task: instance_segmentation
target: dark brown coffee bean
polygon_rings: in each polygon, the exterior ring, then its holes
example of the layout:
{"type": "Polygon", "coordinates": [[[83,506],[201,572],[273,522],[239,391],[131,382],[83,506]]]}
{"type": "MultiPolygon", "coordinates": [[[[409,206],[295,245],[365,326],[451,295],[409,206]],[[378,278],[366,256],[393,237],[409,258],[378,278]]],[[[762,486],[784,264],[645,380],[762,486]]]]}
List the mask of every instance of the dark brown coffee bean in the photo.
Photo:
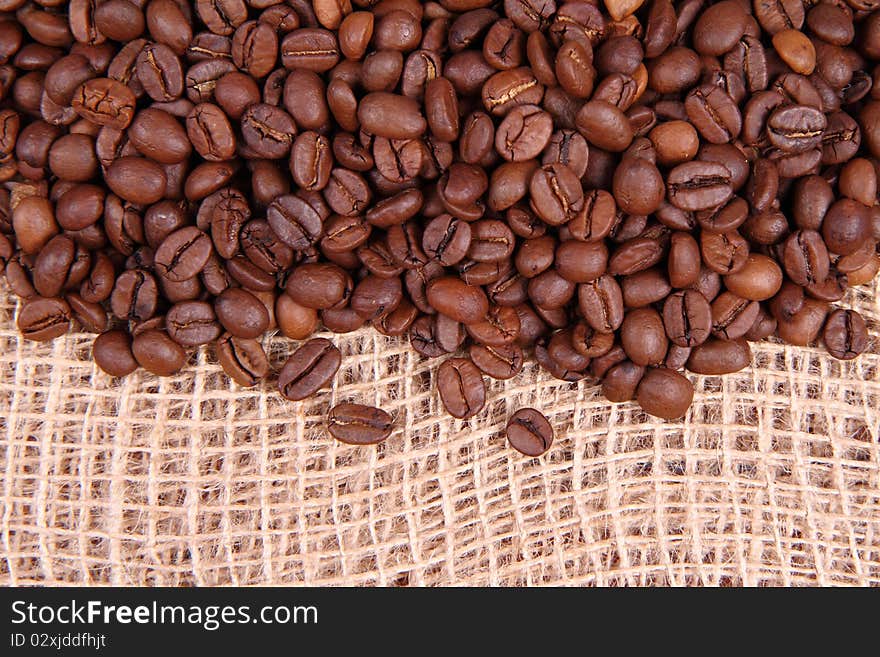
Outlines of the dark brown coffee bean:
{"type": "Polygon", "coordinates": [[[703,295],[695,290],[683,290],[675,293],[666,299],[663,309],[663,323],[669,339],[675,344],[682,347],[693,347],[706,341],[712,329],[712,309],[703,295]]]}
{"type": "Polygon", "coordinates": [[[226,333],[215,345],[215,355],[225,373],[241,386],[250,387],[255,385],[268,375],[270,367],[267,356],[260,343],[256,340],[237,337],[226,333]]]}
{"type": "Polygon", "coordinates": [[[278,386],[282,396],[293,401],[298,401],[310,396],[329,383],[335,375],[341,363],[341,352],[329,341],[322,338],[317,338],[308,341],[292,354],[279,373],[278,386]]]}
{"type": "Polygon", "coordinates": [[[167,179],[165,172],[159,165],[145,158],[130,156],[115,160],[105,172],[105,181],[110,189],[121,198],[136,204],[147,205],[157,202],[164,196],[167,179]]]}
{"type": "Polygon", "coordinates": [[[306,263],[295,268],[287,279],[286,288],[287,293],[299,304],[311,308],[319,309],[340,308],[348,304],[353,289],[353,285],[350,275],[338,266],[327,263],[306,263]]]}
{"type": "Polygon", "coordinates": [[[386,440],[392,431],[392,419],[386,412],[380,409],[359,404],[343,403],[333,407],[328,416],[328,430],[333,437],[342,442],[353,445],[374,445],[386,440]]]}
{"type": "Polygon", "coordinates": [[[259,157],[270,159],[280,159],[286,157],[289,153],[297,132],[295,123],[289,114],[282,109],[265,103],[258,103],[247,108],[242,116],[241,123],[242,138],[249,148],[259,157]]]}
{"type": "Polygon", "coordinates": [[[521,371],[523,366],[523,353],[521,348],[518,344],[506,345],[488,345],[474,344],[469,349],[469,355],[474,364],[484,373],[494,379],[505,380],[513,377],[521,371]]]}
{"type": "Polygon", "coordinates": [[[69,305],[61,298],[47,298],[35,296],[25,302],[18,313],[17,326],[23,337],[29,340],[40,341],[48,341],[64,335],[69,330],[71,311],[69,305]]]}
{"type": "Polygon", "coordinates": [[[518,336],[520,328],[519,318],[516,312],[512,307],[500,306],[492,306],[482,320],[468,324],[466,328],[468,332],[475,341],[485,345],[499,346],[513,343],[518,336]]]}
{"type": "Polygon", "coordinates": [[[590,143],[603,150],[614,152],[620,152],[629,147],[634,135],[630,122],[622,110],[608,102],[601,100],[593,100],[583,105],[577,115],[577,128],[590,143]]]}
{"type": "Polygon", "coordinates": [[[312,131],[307,131],[297,136],[293,144],[290,157],[290,168],[294,181],[302,188],[309,190],[320,190],[327,186],[333,165],[333,160],[330,142],[327,137],[312,131]]]}
{"type": "Polygon", "coordinates": [[[171,101],[182,96],[190,71],[185,78],[179,57],[166,45],[159,43],[146,43],[138,54],[136,68],[138,81],[142,84],[145,91],[154,101],[165,102],[171,101]]]}
{"type": "Polygon", "coordinates": [[[276,198],[267,209],[267,221],[280,240],[295,250],[301,251],[318,241],[322,233],[322,219],[315,209],[299,196],[293,195],[286,195],[276,198]]]}
{"type": "Polygon", "coordinates": [[[689,211],[704,210],[717,207],[729,200],[733,194],[730,172],[724,165],[712,162],[691,161],[677,166],[670,171],[667,180],[667,198],[671,204],[681,209],[689,211]]]}
{"type": "Polygon", "coordinates": [[[674,371],[664,368],[649,368],[646,372],[638,386],[636,398],[640,406],[646,413],[669,420],[679,418],[685,415],[692,401],[694,392],[693,385],[682,375],[674,371]]]}
{"type": "Polygon", "coordinates": [[[837,309],[829,315],[823,330],[823,340],[827,350],[833,357],[844,360],[851,360],[865,351],[868,345],[868,335],[865,321],[857,311],[837,309]]]}
{"type": "Polygon", "coordinates": [[[830,205],[822,223],[822,234],[825,244],[830,251],[839,255],[849,255],[860,249],[869,238],[871,232],[869,218],[866,206],[850,199],[841,199],[830,205]]]}
{"type": "Polygon", "coordinates": [[[602,379],[602,394],[610,401],[617,403],[633,400],[636,396],[638,385],[645,374],[645,367],[636,364],[628,360],[624,360],[610,368],[602,379]]]}
{"type": "Polygon", "coordinates": [[[433,318],[427,315],[423,315],[412,324],[409,335],[411,345],[416,352],[427,358],[435,358],[443,355],[448,352],[437,342],[435,332],[435,322],[433,318]]]}
{"type": "Polygon", "coordinates": [[[623,321],[624,315],[622,293],[618,284],[613,276],[605,275],[589,283],[585,283],[578,286],[578,303],[582,314],[591,327],[599,332],[609,333],[618,329],[623,321]]]}
{"type": "Polygon", "coordinates": [[[208,103],[202,103],[194,106],[187,117],[186,124],[188,138],[200,156],[209,161],[221,161],[231,159],[236,153],[236,140],[230,124],[225,114],[219,106],[208,103]]]}
{"type": "Polygon", "coordinates": [[[783,273],[776,261],[767,256],[753,253],[748,256],[746,264],[737,272],[724,276],[724,283],[726,288],[735,294],[743,298],[755,301],[762,301],[770,299],[779,291],[783,281],[783,273]]]}
{"type": "Polygon", "coordinates": [[[502,121],[495,134],[495,143],[496,151],[505,159],[511,161],[523,161],[533,159],[541,153],[549,142],[553,129],[552,118],[548,113],[533,105],[519,105],[509,111],[502,121]]]}
{"type": "Polygon", "coordinates": [[[537,169],[533,175],[529,184],[529,189],[531,196],[531,207],[540,218],[550,225],[561,225],[568,222],[584,210],[583,190],[579,180],[571,170],[566,165],[559,163],[553,163],[537,169]]]}
{"type": "Polygon", "coordinates": [[[746,368],[751,362],[752,355],[750,346],[745,339],[725,340],[710,338],[709,340],[693,349],[687,361],[686,366],[688,370],[699,374],[712,375],[728,374],[740,371],[746,368]]]}
{"type": "Polygon", "coordinates": [[[204,233],[191,225],[169,234],[155,252],[155,265],[157,273],[171,281],[178,282],[192,278],[200,272],[206,263],[211,253],[211,239],[204,233]]]}
{"type": "Polygon", "coordinates": [[[622,323],[620,333],[621,343],[629,359],[635,363],[643,366],[660,364],[664,359],[668,346],[663,320],[658,312],[652,308],[637,308],[627,313],[622,323]]]}
{"type": "Polygon", "coordinates": [[[135,111],[135,96],[128,87],[118,81],[108,78],[93,78],[85,82],[74,91],[71,101],[71,105],[78,114],[92,122],[101,125],[107,125],[121,130],[126,128],[132,121],[135,111]]]}
{"type": "Polygon", "coordinates": [[[688,116],[703,138],[713,144],[727,143],[738,137],[742,127],[742,117],[733,99],[722,89],[714,85],[703,85],[691,91],[686,98],[685,105],[688,116]]]}
{"type": "Polygon", "coordinates": [[[736,230],[725,233],[711,233],[705,232],[701,233],[700,246],[704,264],[713,271],[723,275],[735,273],[741,270],[747,263],[750,250],[747,242],[736,230]]]}
{"type": "Polygon", "coordinates": [[[331,172],[328,182],[323,191],[324,198],[333,211],[344,216],[355,216],[364,213],[370,204],[372,194],[368,185],[361,175],[355,172],[340,168],[334,168],[331,172]]]}
{"type": "Polygon", "coordinates": [[[804,285],[823,281],[828,277],[830,262],[826,246],[820,234],[812,230],[797,230],[786,239],[782,251],[782,263],[789,278],[798,285],[804,285]]]}
{"type": "Polygon", "coordinates": [[[110,300],[110,306],[113,313],[116,317],[140,322],[151,318],[155,313],[158,302],[158,288],[154,276],[149,272],[139,269],[133,269],[123,272],[116,281],[110,300]]]}
{"type": "Polygon", "coordinates": [[[724,292],[712,301],[712,334],[716,337],[727,340],[732,340],[744,336],[754,323],[759,311],[759,306],[757,302],[741,298],[731,292],[724,292]]]}
{"type": "MultiPolygon", "coordinates": [[[[482,86],[481,94],[484,107],[487,111],[496,116],[504,116],[514,107],[520,105],[539,105],[542,99],[544,91],[544,86],[538,82],[531,70],[527,68],[521,67],[494,73],[482,86]]],[[[447,77],[449,72],[447,68],[447,77]]]]}
{"type": "Polygon", "coordinates": [[[800,310],[794,313],[789,317],[777,316],[777,335],[786,342],[793,345],[806,346],[816,341],[822,329],[829,311],[829,303],[806,297],[800,310]]]}
{"type": "Polygon", "coordinates": [[[185,301],[176,304],[169,309],[166,315],[166,328],[169,336],[177,343],[185,347],[192,347],[209,343],[217,339],[222,332],[215,315],[214,310],[210,303],[199,301],[185,301]]]}
{"type": "Polygon", "coordinates": [[[121,330],[112,330],[103,333],[96,338],[92,347],[92,355],[97,366],[109,375],[116,377],[122,377],[132,373],[139,367],[132,352],[132,340],[129,334],[121,330]]]}
{"type": "Polygon", "coordinates": [[[381,92],[367,94],[362,100],[358,107],[358,117],[364,130],[374,135],[391,139],[412,139],[421,136],[426,130],[427,124],[419,109],[418,104],[413,100],[404,96],[381,92]]]}
{"type": "Polygon", "coordinates": [[[488,301],[484,291],[479,287],[465,283],[462,279],[452,276],[446,276],[430,281],[427,285],[426,291],[428,302],[438,311],[461,323],[468,324],[481,321],[489,310],[488,301]]]}
{"type": "Polygon", "coordinates": [[[269,314],[263,303],[251,293],[241,288],[228,288],[215,298],[214,309],[218,320],[225,330],[237,337],[246,338],[257,338],[266,330],[269,324],[269,314]]]}
{"type": "Polygon", "coordinates": [[[445,266],[451,266],[462,260],[467,254],[471,244],[472,234],[471,225],[444,213],[433,219],[427,224],[422,237],[422,247],[428,256],[436,259],[445,266]]]}
{"type": "Polygon", "coordinates": [[[485,404],[485,385],[479,370],[470,360],[459,358],[451,358],[442,363],[437,372],[437,386],[443,405],[452,416],[461,419],[467,419],[477,414],[485,404]]]}
{"type": "Polygon", "coordinates": [[[149,372],[162,377],[171,376],[181,370],[186,362],[186,354],[182,347],[172,340],[164,331],[156,329],[148,329],[136,334],[132,341],[131,349],[135,359],[139,365],[149,372]]]}
{"type": "Polygon", "coordinates": [[[526,408],[517,411],[509,420],[506,427],[506,435],[511,446],[524,455],[535,457],[545,453],[553,443],[553,430],[546,417],[536,409],[526,408]]]}

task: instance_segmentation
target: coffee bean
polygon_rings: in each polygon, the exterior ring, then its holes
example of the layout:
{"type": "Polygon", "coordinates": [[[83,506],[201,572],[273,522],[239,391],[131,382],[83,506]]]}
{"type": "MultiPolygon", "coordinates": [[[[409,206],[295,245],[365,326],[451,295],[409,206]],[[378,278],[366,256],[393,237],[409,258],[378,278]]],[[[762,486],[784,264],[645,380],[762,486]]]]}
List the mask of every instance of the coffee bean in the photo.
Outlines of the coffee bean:
{"type": "Polygon", "coordinates": [[[702,344],[695,347],[687,360],[686,366],[688,370],[699,374],[712,375],[728,374],[743,370],[750,364],[752,356],[751,349],[747,341],[742,338],[731,340],[711,338],[702,344]]]}
{"type": "Polygon", "coordinates": [[[488,301],[485,294],[481,288],[474,285],[469,285],[459,278],[452,276],[445,276],[431,281],[427,285],[426,291],[428,303],[440,312],[457,321],[468,324],[482,320],[488,311],[488,301]]]}
{"type": "Polygon", "coordinates": [[[74,91],[70,106],[82,117],[94,123],[101,125],[107,125],[121,130],[126,128],[132,121],[135,110],[135,98],[130,89],[118,81],[108,78],[94,78],[84,82],[74,91]]]}
{"type": "Polygon", "coordinates": [[[392,419],[386,412],[380,409],[359,404],[343,403],[332,408],[328,417],[328,430],[333,437],[345,443],[355,445],[371,445],[379,443],[388,438],[392,429],[392,419]]]}
{"type": "Polygon", "coordinates": [[[437,386],[443,405],[452,416],[461,419],[467,419],[477,414],[483,407],[485,403],[485,385],[479,370],[471,361],[461,358],[452,358],[443,362],[437,371],[437,386]]]}
{"type": "Polygon", "coordinates": [[[281,395],[292,401],[298,401],[310,396],[322,388],[328,385],[338,370],[341,363],[341,353],[330,341],[322,338],[316,338],[308,341],[293,353],[279,372],[278,387],[281,395]]]}
{"type": "Polygon", "coordinates": [[[739,297],[731,292],[724,292],[713,300],[711,307],[712,317],[712,332],[714,336],[727,340],[731,340],[741,337],[746,334],[753,324],[758,315],[759,307],[757,302],[739,297]]]}
{"type": "Polygon", "coordinates": [[[689,380],[677,372],[662,368],[649,368],[638,385],[636,399],[643,410],[647,413],[668,420],[679,418],[685,415],[692,401],[694,392],[693,387],[689,380]]]}
{"type": "Polygon", "coordinates": [[[681,209],[689,211],[704,210],[717,207],[730,199],[733,193],[731,182],[731,175],[728,169],[723,165],[712,162],[704,162],[692,161],[677,166],[670,171],[667,180],[667,198],[671,204],[681,209]]]}
{"type": "Polygon", "coordinates": [[[214,310],[218,320],[225,330],[237,337],[246,338],[255,338],[261,335],[269,325],[269,315],[265,305],[251,293],[241,288],[228,288],[218,295],[214,304],[214,310]]]}
{"type": "Polygon", "coordinates": [[[110,308],[116,317],[140,322],[149,319],[155,314],[158,303],[158,288],[155,278],[150,272],[140,269],[131,269],[121,274],[115,283],[110,299],[110,308]]]}
{"type": "Polygon", "coordinates": [[[70,327],[71,309],[63,299],[57,298],[46,298],[36,296],[25,302],[19,311],[17,321],[17,326],[23,337],[30,340],[39,341],[46,341],[54,339],[67,333],[70,327]]]}
{"type": "Polygon", "coordinates": [[[823,341],[829,353],[836,358],[843,360],[851,360],[865,351],[868,344],[868,336],[865,321],[857,311],[837,309],[828,316],[823,331],[823,341]]]}
{"type": "Polygon", "coordinates": [[[538,411],[532,408],[525,408],[515,412],[508,422],[506,428],[506,434],[511,446],[522,454],[529,456],[539,456],[549,449],[553,441],[553,430],[547,418],[538,411]]]}
{"type": "Polygon", "coordinates": [[[92,348],[92,354],[96,364],[101,370],[114,377],[123,377],[135,371],[139,366],[132,352],[132,340],[129,334],[121,330],[112,330],[103,333],[96,338],[92,348]]]}
{"type": "Polygon", "coordinates": [[[248,387],[254,386],[269,373],[269,364],[268,359],[260,343],[256,340],[237,337],[227,333],[216,343],[215,352],[218,361],[226,374],[241,386],[248,387]]]}
{"type": "Polygon", "coordinates": [[[156,329],[147,329],[135,335],[132,341],[131,348],[132,354],[139,365],[150,373],[163,377],[171,376],[181,370],[186,362],[186,354],[182,347],[172,340],[166,332],[156,329]]]}
{"type": "Polygon", "coordinates": [[[666,333],[671,341],[675,344],[682,347],[694,347],[706,341],[713,327],[712,310],[704,296],[696,290],[682,290],[674,293],[667,298],[663,307],[663,323],[666,333]]]}
{"type": "Polygon", "coordinates": [[[166,315],[166,327],[169,337],[182,346],[187,347],[192,347],[213,342],[221,335],[221,327],[217,322],[213,307],[209,303],[201,301],[185,301],[176,304],[169,309],[166,315]]]}
{"type": "Polygon", "coordinates": [[[791,234],[785,241],[782,252],[782,261],[787,275],[795,284],[802,285],[824,281],[828,274],[830,263],[826,246],[820,234],[812,230],[798,230],[791,234]]]}

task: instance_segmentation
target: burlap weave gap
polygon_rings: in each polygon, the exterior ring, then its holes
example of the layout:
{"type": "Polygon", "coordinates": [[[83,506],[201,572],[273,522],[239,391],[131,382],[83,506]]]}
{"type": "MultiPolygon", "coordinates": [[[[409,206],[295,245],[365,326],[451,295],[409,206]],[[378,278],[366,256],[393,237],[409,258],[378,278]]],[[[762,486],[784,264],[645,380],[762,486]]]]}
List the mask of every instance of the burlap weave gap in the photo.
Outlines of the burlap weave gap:
{"type": "MultiPolygon", "coordinates": [[[[610,405],[591,386],[558,383],[531,364],[513,381],[491,383],[488,408],[470,423],[452,420],[442,410],[431,379],[437,362],[424,362],[403,342],[368,331],[332,337],[346,356],[333,388],[304,403],[288,403],[266,386],[246,391],[229,382],[205,351],[200,351],[181,375],[163,381],[141,373],[118,382],[97,371],[89,359],[91,336],[76,333],[46,345],[20,341],[14,326],[16,306],[4,284],[0,284],[0,552],[0,584],[228,585],[283,584],[340,585],[532,585],[537,584],[880,585],[880,312],[876,287],[849,292],[849,302],[864,314],[873,336],[869,352],[853,363],[834,361],[819,348],[802,349],[767,343],[755,345],[754,367],[733,377],[695,377],[696,399],[685,423],[655,422],[632,404],[610,405]],[[347,399],[381,406],[397,417],[395,434],[379,448],[354,448],[334,442],[324,431],[323,418],[330,405],[347,399]],[[507,417],[521,405],[542,408],[556,428],[557,441],[545,458],[527,459],[507,449],[502,433],[507,417]]],[[[273,363],[281,363],[295,344],[276,336],[265,341],[273,363]]]]}

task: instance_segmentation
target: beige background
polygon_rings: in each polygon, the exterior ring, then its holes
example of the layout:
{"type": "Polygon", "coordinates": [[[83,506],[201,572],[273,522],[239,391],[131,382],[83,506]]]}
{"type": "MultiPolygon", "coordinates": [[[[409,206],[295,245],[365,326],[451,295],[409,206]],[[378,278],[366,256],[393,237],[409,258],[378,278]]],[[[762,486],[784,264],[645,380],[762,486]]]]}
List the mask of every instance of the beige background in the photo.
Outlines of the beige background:
{"type": "MultiPolygon", "coordinates": [[[[89,360],[91,336],[76,333],[47,345],[20,341],[14,327],[15,305],[0,282],[0,584],[218,585],[222,584],[409,585],[654,585],[880,585],[880,315],[875,288],[851,295],[874,335],[869,352],[851,364],[834,361],[820,349],[800,349],[765,343],[755,346],[754,368],[734,377],[694,377],[698,392],[685,423],[654,422],[631,404],[609,405],[593,385],[556,382],[530,365],[511,383],[492,382],[487,409],[468,423],[445,416],[431,385],[436,362],[424,362],[403,343],[368,331],[334,338],[346,357],[334,386],[305,405],[284,401],[269,384],[254,390],[239,389],[225,378],[209,353],[199,352],[184,373],[166,381],[139,374],[117,381],[97,371],[89,360]],[[323,416],[331,404],[347,400],[377,405],[396,416],[396,429],[384,446],[357,449],[334,442],[323,429],[323,416]],[[507,448],[502,433],[507,416],[526,404],[543,409],[556,429],[556,444],[543,458],[529,460],[507,448]]],[[[276,365],[295,345],[274,337],[265,341],[276,365]]]]}

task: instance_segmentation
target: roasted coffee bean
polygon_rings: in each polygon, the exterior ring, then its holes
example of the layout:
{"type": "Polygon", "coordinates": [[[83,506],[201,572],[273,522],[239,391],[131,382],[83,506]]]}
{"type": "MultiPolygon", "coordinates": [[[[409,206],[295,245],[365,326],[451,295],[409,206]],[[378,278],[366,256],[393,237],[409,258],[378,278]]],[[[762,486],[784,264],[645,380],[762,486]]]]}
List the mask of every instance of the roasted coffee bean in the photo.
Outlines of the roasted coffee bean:
{"type": "Polygon", "coordinates": [[[535,457],[545,453],[553,443],[553,430],[547,418],[534,408],[526,408],[516,411],[507,423],[506,430],[506,435],[511,446],[524,455],[535,457]]]}
{"type": "Polygon", "coordinates": [[[132,340],[129,334],[121,330],[110,330],[99,335],[95,340],[92,347],[92,355],[97,366],[109,375],[116,377],[123,377],[135,371],[139,366],[132,352],[132,340]]]}
{"type": "Polygon", "coordinates": [[[711,338],[693,349],[687,361],[686,366],[688,370],[699,374],[712,375],[728,374],[743,370],[750,364],[752,355],[750,346],[746,340],[742,338],[731,340],[723,340],[711,338]]]}
{"type": "Polygon", "coordinates": [[[597,331],[607,333],[613,332],[619,328],[623,320],[624,315],[622,293],[619,285],[613,276],[604,275],[593,281],[578,286],[578,301],[579,309],[590,326],[597,331]]]}
{"type": "Polygon", "coordinates": [[[457,321],[468,324],[482,320],[488,311],[488,300],[482,289],[474,285],[469,285],[459,278],[452,276],[445,276],[428,282],[426,290],[427,299],[431,306],[446,315],[457,321]]]}
{"type": "Polygon", "coordinates": [[[786,273],[793,282],[799,285],[804,285],[824,281],[829,273],[830,262],[826,246],[820,234],[813,230],[798,230],[791,234],[785,241],[782,251],[782,263],[786,273]]]}
{"type": "Polygon", "coordinates": [[[353,445],[373,445],[384,441],[391,434],[393,422],[389,414],[381,409],[359,404],[344,403],[333,406],[328,416],[328,431],[333,437],[342,442],[353,445]]]}
{"type": "Polygon", "coordinates": [[[350,275],[344,270],[336,265],[325,263],[306,263],[295,268],[288,277],[285,289],[292,299],[301,305],[316,309],[341,308],[347,304],[351,296],[353,285],[350,275]]]}
{"type": "Polygon", "coordinates": [[[711,309],[712,313],[712,332],[715,337],[731,340],[744,336],[754,323],[759,311],[759,303],[739,297],[731,292],[724,292],[712,301],[711,309]]]}
{"type": "Polygon", "coordinates": [[[679,418],[685,415],[692,401],[694,392],[693,385],[683,375],[663,367],[649,368],[645,373],[637,388],[636,398],[640,406],[646,413],[669,420],[679,418]]]}
{"type": "Polygon", "coordinates": [[[175,342],[185,347],[192,347],[213,342],[221,335],[221,329],[216,319],[213,307],[209,303],[200,301],[186,301],[173,305],[167,312],[165,321],[168,334],[175,342]]]}
{"type": "Polygon", "coordinates": [[[788,316],[777,316],[777,335],[786,342],[793,345],[804,346],[814,343],[817,339],[825,322],[830,306],[827,302],[805,297],[801,309],[788,316]]]}
{"type": "Polygon", "coordinates": [[[251,293],[241,288],[227,288],[215,299],[214,310],[218,320],[225,330],[237,337],[246,338],[255,338],[260,336],[267,328],[269,324],[269,315],[267,309],[259,299],[251,293]]]}
{"type": "Polygon", "coordinates": [[[180,97],[183,93],[189,72],[185,78],[179,58],[168,46],[160,43],[147,44],[142,48],[137,56],[136,72],[138,81],[142,84],[144,91],[154,100],[160,102],[168,102],[180,97]]]}
{"type": "Polygon", "coordinates": [[[461,419],[468,419],[478,413],[485,404],[485,384],[478,368],[469,360],[461,358],[450,358],[442,363],[437,371],[437,386],[443,405],[452,416],[461,419]]]}
{"type": "Polygon", "coordinates": [[[713,328],[712,309],[703,295],[695,290],[684,290],[676,292],[668,297],[664,303],[663,310],[663,324],[665,328],[666,334],[673,343],[682,347],[694,347],[705,342],[713,328]]]}
{"type": "Polygon", "coordinates": [[[750,250],[747,242],[736,230],[724,233],[709,233],[704,231],[701,235],[700,246],[704,264],[713,271],[723,275],[735,273],[741,270],[747,263],[750,250]]]}
{"type": "Polygon", "coordinates": [[[47,298],[35,296],[24,303],[18,313],[17,326],[23,337],[30,340],[39,341],[45,341],[54,339],[63,335],[69,330],[71,313],[69,305],[62,298],[47,298]]]}
{"type": "Polygon", "coordinates": [[[494,379],[503,380],[511,378],[520,372],[523,366],[523,354],[522,349],[518,344],[502,345],[489,345],[473,344],[469,350],[469,355],[474,364],[484,373],[494,379]]]}
{"type": "Polygon", "coordinates": [[[338,370],[341,363],[341,352],[329,341],[322,338],[315,338],[307,342],[292,354],[279,373],[278,386],[279,390],[284,397],[293,401],[298,401],[312,395],[319,389],[328,385],[338,370]]]}
{"type": "Polygon", "coordinates": [[[611,367],[602,379],[602,393],[609,401],[616,402],[630,401],[636,397],[638,385],[645,373],[645,367],[634,363],[627,359],[611,367]]]}
{"type": "Polygon", "coordinates": [[[211,240],[207,235],[193,226],[189,226],[176,231],[169,235],[156,250],[155,261],[156,271],[162,276],[174,282],[180,282],[196,276],[202,269],[206,263],[211,253],[211,240]]]}
{"type": "Polygon", "coordinates": [[[746,263],[739,271],[724,276],[724,283],[726,288],[735,294],[746,299],[756,301],[762,301],[772,298],[779,290],[783,281],[783,273],[777,262],[767,256],[751,253],[746,263]]]}
{"type": "Polygon", "coordinates": [[[836,358],[843,360],[851,360],[865,351],[868,343],[868,336],[865,321],[857,311],[837,309],[828,316],[823,331],[823,341],[829,353],[836,358]]]}
{"type": "Polygon", "coordinates": [[[244,142],[258,157],[269,159],[278,159],[286,157],[290,152],[296,133],[296,125],[290,115],[282,109],[265,103],[257,103],[247,108],[241,118],[241,131],[244,142]]]}
{"type": "Polygon", "coordinates": [[[110,307],[114,315],[119,318],[142,322],[152,317],[155,313],[158,302],[158,288],[154,277],[150,272],[139,269],[130,269],[121,274],[115,283],[110,299],[110,307]]]}
{"type": "Polygon", "coordinates": [[[685,107],[688,117],[705,140],[714,144],[720,144],[727,143],[739,136],[742,126],[742,118],[735,102],[727,92],[715,85],[703,85],[692,90],[685,99],[685,107]]]}
{"type": "Polygon", "coordinates": [[[171,376],[181,370],[186,362],[186,354],[182,347],[172,340],[166,332],[156,329],[148,329],[135,335],[132,341],[131,349],[135,359],[139,365],[149,372],[159,376],[171,376]]]}
{"type": "Polygon", "coordinates": [[[671,204],[683,210],[691,211],[704,210],[717,207],[729,200],[733,193],[730,172],[724,165],[712,162],[705,162],[693,161],[681,164],[670,171],[667,180],[667,198],[671,204]]]}
{"type": "Polygon", "coordinates": [[[237,337],[226,333],[216,342],[215,353],[217,360],[226,374],[241,386],[248,387],[254,386],[268,374],[270,368],[268,359],[261,344],[256,340],[237,337]]]}
{"type": "Polygon", "coordinates": [[[71,106],[82,117],[94,123],[101,125],[107,125],[121,130],[126,128],[131,122],[135,112],[135,96],[128,87],[118,81],[108,78],[94,78],[86,81],[75,90],[71,99],[71,106]]]}

